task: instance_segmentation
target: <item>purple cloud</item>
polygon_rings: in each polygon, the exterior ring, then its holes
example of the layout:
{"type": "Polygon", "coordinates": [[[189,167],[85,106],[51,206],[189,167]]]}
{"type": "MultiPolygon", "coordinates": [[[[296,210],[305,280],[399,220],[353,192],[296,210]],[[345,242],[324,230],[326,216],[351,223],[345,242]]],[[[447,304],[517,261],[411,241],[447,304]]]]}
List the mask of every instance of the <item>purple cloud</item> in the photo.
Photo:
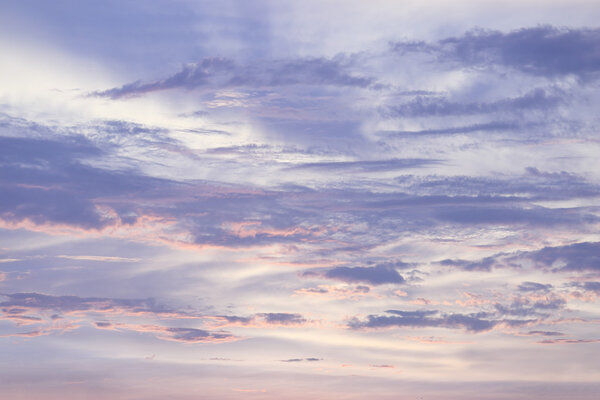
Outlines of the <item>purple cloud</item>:
{"type": "Polygon", "coordinates": [[[329,270],[324,273],[324,277],[351,283],[366,283],[374,285],[389,284],[402,284],[406,281],[397,271],[394,266],[381,265],[373,267],[337,267],[329,270]]]}

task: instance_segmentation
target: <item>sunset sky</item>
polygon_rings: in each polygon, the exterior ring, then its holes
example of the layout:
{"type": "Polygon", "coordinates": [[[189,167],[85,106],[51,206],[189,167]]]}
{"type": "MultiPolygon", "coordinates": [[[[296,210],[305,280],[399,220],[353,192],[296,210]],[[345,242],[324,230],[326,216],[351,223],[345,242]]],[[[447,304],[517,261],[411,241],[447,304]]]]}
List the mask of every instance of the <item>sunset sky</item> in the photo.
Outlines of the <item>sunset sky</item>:
{"type": "Polygon", "coordinates": [[[90,1],[4,0],[0,6],[0,398],[15,400],[280,400],[564,400],[597,400],[600,386],[600,6],[597,1],[423,1],[342,0],[262,1],[90,1]]]}

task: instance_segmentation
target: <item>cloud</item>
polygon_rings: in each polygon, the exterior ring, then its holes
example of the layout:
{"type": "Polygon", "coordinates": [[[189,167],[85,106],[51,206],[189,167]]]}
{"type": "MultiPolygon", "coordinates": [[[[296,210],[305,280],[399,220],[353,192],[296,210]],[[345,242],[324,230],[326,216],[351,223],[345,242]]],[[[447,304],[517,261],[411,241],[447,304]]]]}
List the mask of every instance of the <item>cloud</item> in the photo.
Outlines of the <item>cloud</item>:
{"type": "MultiPolygon", "coordinates": [[[[444,116],[453,116],[487,114],[504,112],[517,113],[528,110],[549,110],[554,108],[563,102],[562,98],[556,95],[548,93],[545,89],[535,89],[521,96],[506,98],[488,102],[461,102],[451,101],[443,97],[423,97],[419,96],[407,103],[395,106],[389,106],[380,110],[383,117],[390,118],[409,117],[444,116]]],[[[490,123],[482,125],[485,128],[494,128],[490,123]]],[[[471,128],[478,131],[477,124],[471,128]]],[[[505,129],[507,125],[501,128],[505,129]]],[[[454,133],[451,131],[445,133],[454,133]]],[[[495,128],[499,128],[497,124],[495,128]]]]}
{"type": "MultiPolygon", "coordinates": [[[[76,317],[78,322],[81,318],[95,319],[99,312],[105,318],[109,318],[113,320],[128,320],[132,318],[141,318],[145,320],[154,318],[171,319],[200,320],[200,315],[196,313],[181,312],[159,305],[152,299],[135,299],[85,298],[74,296],[52,296],[35,293],[17,293],[13,294],[4,294],[5,299],[0,304],[0,309],[4,314],[4,318],[15,321],[22,325],[21,321],[44,325],[33,331],[18,335],[25,336],[33,336],[48,335],[55,331],[73,330],[79,327],[67,321],[76,317]],[[53,315],[48,319],[48,313],[61,313],[65,318],[53,315]],[[26,313],[36,313],[45,318],[23,315],[26,313]],[[66,322],[57,323],[52,321],[63,320],[66,322]]],[[[104,320],[92,322],[97,329],[140,332],[150,332],[160,339],[188,343],[221,342],[240,340],[230,332],[222,331],[212,332],[207,330],[194,328],[162,326],[145,323],[140,324],[104,320]]]]}
{"type": "Polygon", "coordinates": [[[386,312],[393,315],[368,315],[366,320],[353,319],[349,322],[348,326],[353,329],[372,328],[404,327],[415,328],[436,327],[456,329],[462,328],[468,331],[476,333],[489,331],[500,322],[482,318],[479,314],[439,314],[439,311],[430,310],[416,311],[409,311],[387,310],[386,312]]]}
{"type": "Polygon", "coordinates": [[[457,259],[446,259],[439,261],[440,265],[446,266],[450,266],[459,267],[462,269],[469,271],[490,271],[497,263],[497,259],[494,255],[490,257],[487,257],[481,260],[473,261],[457,259]]]}
{"type": "Polygon", "coordinates": [[[498,31],[476,30],[469,32],[462,37],[448,38],[437,43],[444,57],[451,57],[462,64],[470,66],[479,66],[500,65],[510,67],[529,74],[550,77],[560,75],[573,74],[584,76],[597,73],[600,69],[600,29],[572,28],[558,28],[550,26],[540,26],[529,28],[524,28],[507,33],[503,33],[498,31]]]}
{"type": "Polygon", "coordinates": [[[528,335],[535,336],[564,336],[564,333],[553,331],[530,331],[526,334],[528,335]]]}
{"type": "Polygon", "coordinates": [[[541,250],[525,253],[519,256],[530,260],[543,267],[557,271],[600,271],[600,242],[583,242],[564,246],[550,247],[545,247],[541,250]]]}
{"type": "Polygon", "coordinates": [[[503,198],[512,198],[512,202],[518,202],[534,200],[554,200],[587,197],[594,197],[600,195],[600,187],[596,184],[587,181],[578,175],[564,171],[556,172],[545,172],[533,167],[526,167],[524,173],[510,178],[466,176],[431,176],[415,180],[409,187],[410,192],[433,195],[462,196],[477,196],[482,199],[486,197],[495,198],[499,196],[503,198]]]}
{"type": "Polygon", "coordinates": [[[488,224],[511,225],[557,226],[558,225],[570,226],[583,225],[596,222],[600,219],[591,213],[566,213],[562,212],[558,209],[547,208],[539,206],[526,208],[522,206],[503,207],[467,206],[458,205],[436,211],[436,217],[442,220],[464,224],[488,224]]]}
{"type": "Polygon", "coordinates": [[[305,169],[329,171],[341,171],[345,170],[357,172],[377,172],[390,171],[402,169],[420,168],[442,163],[441,160],[427,159],[394,159],[390,160],[358,161],[317,162],[295,164],[291,169],[305,169]]]}
{"type": "Polygon", "coordinates": [[[600,343],[600,339],[547,339],[549,340],[545,340],[537,342],[537,343],[544,344],[583,344],[596,343],[600,343]]]}
{"type": "Polygon", "coordinates": [[[507,131],[518,130],[521,126],[519,123],[502,121],[493,121],[491,122],[474,124],[470,125],[454,127],[433,129],[427,129],[412,131],[395,131],[391,130],[385,131],[378,131],[377,134],[391,138],[396,137],[408,137],[429,136],[463,134],[477,132],[482,132],[507,131]]]}
{"type": "Polygon", "coordinates": [[[292,313],[260,313],[255,315],[263,318],[265,322],[269,324],[280,325],[302,325],[308,321],[300,314],[292,313]]]}
{"type": "Polygon", "coordinates": [[[476,68],[498,66],[507,67],[531,75],[551,77],[573,74],[583,77],[594,76],[600,69],[600,29],[578,28],[561,28],[550,26],[538,26],[515,30],[507,33],[493,30],[477,29],[468,32],[462,36],[446,38],[434,43],[419,41],[408,41],[393,43],[391,48],[400,54],[421,53],[433,55],[441,62],[455,62],[463,66],[476,68]]]}
{"type": "Polygon", "coordinates": [[[497,303],[495,307],[499,315],[508,315],[524,317],[527,316],[546,317],[550,316],[549,311],[556,311],[564,308],[567,302],[562,298],[552,294],[536,299],[538,300],[533,301],[525,297],[518,298],[509,305],[505,306],[497,303]]]}
{"type": "Polygon", "coordinates": [[[136,193],[149,193],[159,185],[168,186],[168,181],[143,176],[132,171],[112,171],[93,167],[80,160],[100,157],[105,153],[81,135],[51,139],[0,137],[0,168],[2,172],[0,183],[3,188],[3,195],[0,199],[0,215],[5,221],[14,222],[29,220],[36,224],[52,223],[69,225],[86,229],[98,229],[120,223],[132,223],[131,217],[124,215],[131,210],[124,209],[121,217],[102,212],[98,198],[136,193]]]}
{"type": "Polygon", "coordinates": [[[524,282],[518,286],[518,290],[522,292],[524,292],[547,291],[553,287],[551,284],[542,284],[534,282],[524,282]]]}
{"type": "Polygon", "coordinates": [[[190,63],[183,66],[181,71],[165,79],[147,83],[143,83],[139,81],[123,85],[123,86],[93,93],[93,95],[100,97],[109,97],[114,99],[126,97],[138,96],[152,92],[176,88],[184,88],[190,90],[202,86],[208,85],[211,78],[233,69],[233,61],[222,58],[207,58],[197,63],[190,63]]]}
{"type": "Polygon", "coordinates": [[[13,294],[2,294],[5,298],[0,304],[2,311],[11,314],[20,314],[33,311],[39,312],[70,313],[84,312],[113,313],[117,314],[123,312],[134,314],[151,314],[176,316],[185,317],[191,315],[182,313],[159,304],[153,299],[118,299],[94,297],[87,298],[75,296],[54,296],[36,293],[15,293],[13,294]]]}
{"type": "Polygon", "coordinates": [[[120,87],[91,93],[92,96],[107,97],[115,99],[143,95],[148,93],[176,88],[190,90],[201,87],[222,88],[246,87],[250,88],[271,87],[295,85],[321,85],[342,86],[365,88],[375,81],[371,78],[349,74],[347,61],[342,57],[330,59],[318,57],[316,58],[301,58],[295,59],[262,61],[244,66],[236,65],[232,60],[224,58],[206,58],[196,63],[185,64],[179,72],[165,79],[145,83],[138,81],[126,84],[120,87]]]}
{"type": "MultiPolygon", "coordinates": [[[[349,283],[367,283],[372,285],[393,284],[401,284],[405,283],[405,279],[399,274],[394,265],[381,264],[374,267],[336,267],[328,270],[322,274],[317,274],[317,276],[349,283]]],[[[309,276],[314,275],[314,273],[309,271],[305,276],[309,276]]]]}
{"type": "Polygon", "coordinates": [[[310,358],[294,358],[282,360],[279,361],[289,363],[302,362],[313,362],[322,361],[322,359],[320,358],[308,357],[310,358]]]}
{"type": "Polygon", "coordinates": [[[581,282],[573,283],[574,286],[583,289],[583,290],[593,292],[597,294],[600,294],[600,282],[597,282],[591,281],[589,282],[581,282]]]}
{"type": "Polygon", "coordinates": [[[165,337],[170,340],[189,343],[220,342],[233,340],[237,338],[235,336],[227,332],[210,332],[205,330],[192,328],[164,328],[164,332],[168,335],[165,337]]]}

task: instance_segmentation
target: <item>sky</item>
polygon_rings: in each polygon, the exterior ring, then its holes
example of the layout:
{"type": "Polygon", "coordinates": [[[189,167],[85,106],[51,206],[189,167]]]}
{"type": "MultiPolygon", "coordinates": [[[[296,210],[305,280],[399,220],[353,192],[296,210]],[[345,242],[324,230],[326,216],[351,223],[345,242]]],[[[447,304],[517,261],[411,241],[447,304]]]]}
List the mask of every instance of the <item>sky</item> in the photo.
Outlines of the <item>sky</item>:
{"type": "Polygon", "coordinates": [[[596,399],[600,388],[600,92],[600,6],[597,1],[410,1],[227,1],[77,1],[9,0],[0,2],[0,397],[16,400],[309,399],[447,400],[596,399]]]}

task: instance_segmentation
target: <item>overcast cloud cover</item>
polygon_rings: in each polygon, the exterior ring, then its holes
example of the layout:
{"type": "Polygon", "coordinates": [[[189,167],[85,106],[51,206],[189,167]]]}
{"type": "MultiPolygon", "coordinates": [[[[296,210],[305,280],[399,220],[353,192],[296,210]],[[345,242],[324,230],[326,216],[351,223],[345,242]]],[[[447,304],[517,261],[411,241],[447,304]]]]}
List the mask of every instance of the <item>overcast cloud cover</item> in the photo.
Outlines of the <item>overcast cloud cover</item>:
{"type": "Polygon", "coordinates": [[[0,398],[15,399],[298,399],[560,399],[593,400],[600,391],[600,138],[600,6],[595,1],[299,1],[23,1],[0,2],[0,327],[0,398]]]}

